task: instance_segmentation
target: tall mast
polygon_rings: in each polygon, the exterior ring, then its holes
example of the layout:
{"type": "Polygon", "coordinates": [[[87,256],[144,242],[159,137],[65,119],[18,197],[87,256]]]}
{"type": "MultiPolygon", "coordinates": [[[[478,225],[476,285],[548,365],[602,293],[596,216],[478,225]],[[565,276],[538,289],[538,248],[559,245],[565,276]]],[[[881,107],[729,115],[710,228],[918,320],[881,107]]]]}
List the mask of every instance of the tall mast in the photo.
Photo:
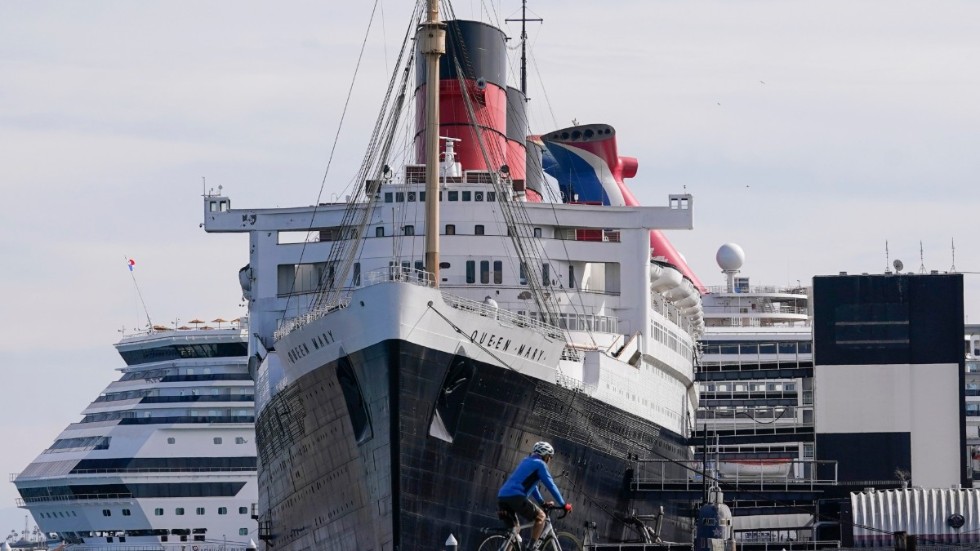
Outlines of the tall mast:
{"type": "Polygon", "coordinates": [[[527,0],[522,0],[522,15],[521,19],[506,19],[507,22],[514,21],[519,21],[522,23],[521,30],[521,65],[520,69],[521,81],[521,92],[526,98],[527,88],[527,72],[526,49],[527,36],[526,27],[526,22],[542,22],[544,19],[538,18],[527,19],[526,14],[526,8],[527,0]]]}
{"type": "Polygon", "coordinates": [[[425,269],[433,275],[433,285],[438,287],[440,282],[439,257],[439,229],[440,225],[439,212],[439,130],[439,59],[445,52],[445,26],[440,20],[438,0],[427,0],[427,19],[420,27],[418,36],[425,59],[426,69],[426,100],[425,104],[426,120],[425,126],[426,176],[425,269]]]}

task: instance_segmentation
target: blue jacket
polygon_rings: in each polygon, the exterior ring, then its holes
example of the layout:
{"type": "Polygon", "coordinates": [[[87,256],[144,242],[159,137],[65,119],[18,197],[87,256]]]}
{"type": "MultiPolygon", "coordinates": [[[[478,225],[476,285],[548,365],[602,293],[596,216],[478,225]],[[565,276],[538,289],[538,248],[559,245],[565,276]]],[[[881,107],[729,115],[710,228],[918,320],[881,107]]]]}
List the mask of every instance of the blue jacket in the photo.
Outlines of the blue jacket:
{"type": "Polygon", "coordinates": [[[542,482],[554,498],[558,506],[564,507],[565,502],[554,482],[546,464],[539,455],[533,454],[523,460],[503,485],[498,493],[498,498],[515,497],[519,496],[528,497],[532,496],[540,505],[545,502],[542,495],[537,486],[538,482],[542,482]]]}

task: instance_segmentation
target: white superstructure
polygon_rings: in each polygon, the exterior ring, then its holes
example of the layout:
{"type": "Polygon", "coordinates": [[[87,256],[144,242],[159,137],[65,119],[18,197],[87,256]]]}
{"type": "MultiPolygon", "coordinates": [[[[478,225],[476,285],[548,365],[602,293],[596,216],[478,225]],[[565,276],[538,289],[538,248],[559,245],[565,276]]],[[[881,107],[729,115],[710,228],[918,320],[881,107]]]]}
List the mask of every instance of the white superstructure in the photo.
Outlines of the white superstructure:
{"type": "Polygon", "coordinates": [[[82,413],[83,419],[68,426],[57,439],[13,480],[21,495],[17,503],[31,512],[41,530],[68,543],[71,549],[210,550],[244,550],[255,536],[256,523],[252,516],[257,494],[254,430],[254,384],[247,370],[247,320],[243,318],[222,328],[174,329],[156,326],[149,331],[123,338],[115,345],[126,364],[119,379],[109,385],[82,413]]]}

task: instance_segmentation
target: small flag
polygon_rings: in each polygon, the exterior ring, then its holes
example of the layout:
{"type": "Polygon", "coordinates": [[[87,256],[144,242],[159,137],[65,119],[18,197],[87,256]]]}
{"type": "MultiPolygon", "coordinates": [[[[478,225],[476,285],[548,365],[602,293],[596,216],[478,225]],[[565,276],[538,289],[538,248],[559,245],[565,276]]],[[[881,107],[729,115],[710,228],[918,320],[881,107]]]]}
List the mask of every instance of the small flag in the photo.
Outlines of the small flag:
{"type": "Polygon", "coordinates": [[[129,258],[128,265],[129,271],[134,271],[135,261],[136,260],[130,259],[129,258]]]}

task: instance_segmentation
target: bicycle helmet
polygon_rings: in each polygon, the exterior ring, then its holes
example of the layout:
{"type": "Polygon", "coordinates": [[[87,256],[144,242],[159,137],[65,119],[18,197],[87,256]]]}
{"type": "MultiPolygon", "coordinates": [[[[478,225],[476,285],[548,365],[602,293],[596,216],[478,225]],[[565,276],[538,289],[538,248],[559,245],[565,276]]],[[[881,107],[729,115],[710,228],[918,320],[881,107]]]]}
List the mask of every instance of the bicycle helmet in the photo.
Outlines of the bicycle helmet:
{"type": "Polygon", "coordinates": [[[555,452],[553,447],[547,442],[542,441],[534,444],[532,451],[532,453],[545,457],[554,455],[555,452]]]}

